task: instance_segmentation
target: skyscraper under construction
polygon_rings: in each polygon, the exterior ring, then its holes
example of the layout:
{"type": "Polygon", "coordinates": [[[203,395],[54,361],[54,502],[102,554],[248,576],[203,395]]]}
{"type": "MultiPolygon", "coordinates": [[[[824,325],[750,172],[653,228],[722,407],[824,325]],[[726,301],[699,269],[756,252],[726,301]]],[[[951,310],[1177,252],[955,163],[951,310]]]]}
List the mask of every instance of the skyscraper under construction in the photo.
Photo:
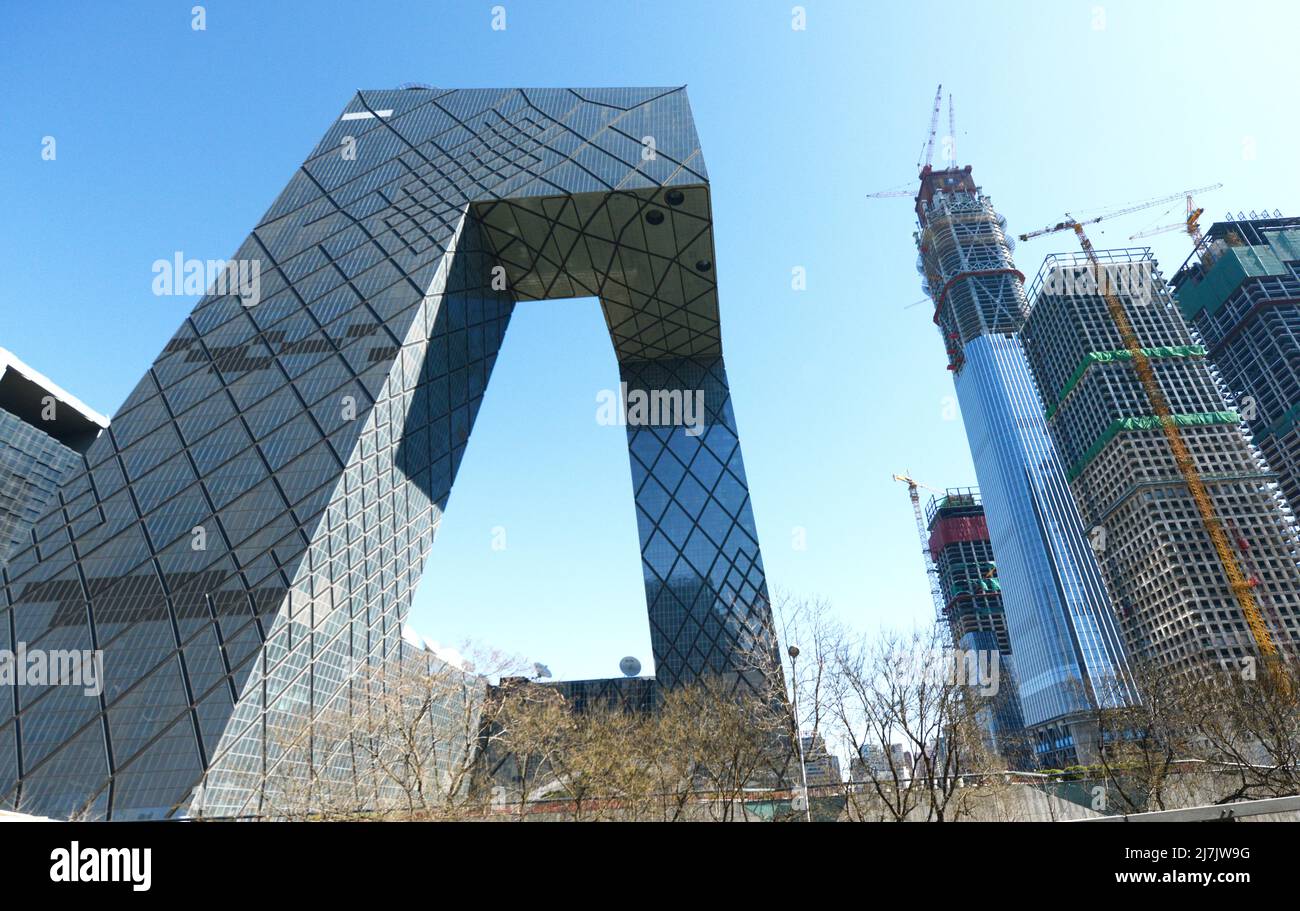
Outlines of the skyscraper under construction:
{"type": "Polygon", "coordinates": [[[1068,470],[1070,485],[1094,544],[1133,659],[1147,661],[1161,672],[1203,668],[1208,664],[1234,668],[1252,656],[1291,652],[1300,636],[1300,571],[1292,522],[1267,463],[1251,445],[1241,421],[1174,303],[1148,248],[1059,256],[1048,257],[1031,291],[1032,309],[1021,336],[1046,409],[1048,426],[1068,470]]]}
{"type": "Polygon", "coordinates": [[[1003,219],[973,180],[970,167],[935,170],[926,165],[916,201],[918,262],[926,291],[935,302],[934,319],[944,338],[988,520],[988,534],[997,557],[1007,624],[1015,652],[1022,709],[1040,764],[1060,764],[1089,758],[1093,726],[1088,720],[1099,706],[1123,704],[1131,698],[1127,659],[1104,583],[1043,416],[1043,411],[1018,335],[1027,314],[1023,275],[1016,269],[1003,219]]]}
{"type": "Polygon", "coordinates": [[[1280,486],[1292,508],[1300,501],[1300,217],[1231,218],[1213,225],[1172,281],[1175,298],[1183,315],[1231,391],[1239,397],[1241,413],[1270,467],[1278,473],[1280,486]]]}
{"type": "Polygon", "coordinates": [[[932,498],[924,515],[929,533],[928,546],[943,599],[943,612],[950,626],[954,643],[966,653],[998,655],[997,686],[980,718],[992,745],[1014,768],[1030,758],[1025,753],[1023,713],[1020,706],[1011,642],[1008,634],[995,555],[988,534],[985,512],[977,489],[948,489],[943,496],[932,498]]]}

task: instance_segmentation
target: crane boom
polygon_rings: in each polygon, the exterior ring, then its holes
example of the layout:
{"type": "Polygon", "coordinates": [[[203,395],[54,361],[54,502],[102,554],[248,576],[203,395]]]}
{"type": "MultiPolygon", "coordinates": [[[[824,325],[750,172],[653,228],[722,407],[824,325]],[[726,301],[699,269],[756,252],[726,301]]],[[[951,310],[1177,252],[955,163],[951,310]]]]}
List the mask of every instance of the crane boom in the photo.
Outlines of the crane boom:
{"type": "Polygon", "coordinates": [[[955,166],[956,162],[955,145],[956,141],[955,124],[955,117],[951,92],[948,97],[948,118],[949,122],[948,143],[947,152],[950,166],[955,166]]]}
{"type": "Polygon", "coordinates": [[[932,162],[934,142],[937,131],[942,101],[942,86],[941,83],[936,91],[924,153],[923,162],[920,170],[930,167],[932,162]]]}
{"type": "Polygon", "coordinates": [[[921,487],[941,493],[938,489],[924,485],[907,475],[894,474],[893,479],[907,484],[921,546],[923,560],[931,590],[931,594],[936,610],[936,621],[943,621],[947,619],[947,603],[943,591],[937,568],[929,549],[929,537],[920,504],[919,489],[921,487]]]}
{"type": "Polygon", "coordinates": [[[917,192],[909,186],[906,188],[900,188],[875,192],[867,194],[867,198],[913,197],[917,192]]]}
{"type": "Polygon", "coordinates": [[[1202,232],[1199,225],[1199,220],[1205,209],[1195,206],[1193,196],[1189,194],[1186,198],[1187,207],[1186,218],[1182,221],[1138,232],[1128,238],[1133,240],[1157,235],[1176,230],[1184,230],[1192,240],[1194,250],[1199,247],[1202,239],[1202,232]]]}
{"type": "Polygon", "coordinates": [[[1111,219],[1177,200],[1178,198],[1211,191],[1222,187],[1221,182],[1213,185],[1182,191],[1104,213],[1094,218],[1078,221],[1067,214],[1066,220],[1039,230],[1019,235],[1020,240],[1025,241],[1084,225],[1088,225],[1111,219]]]}

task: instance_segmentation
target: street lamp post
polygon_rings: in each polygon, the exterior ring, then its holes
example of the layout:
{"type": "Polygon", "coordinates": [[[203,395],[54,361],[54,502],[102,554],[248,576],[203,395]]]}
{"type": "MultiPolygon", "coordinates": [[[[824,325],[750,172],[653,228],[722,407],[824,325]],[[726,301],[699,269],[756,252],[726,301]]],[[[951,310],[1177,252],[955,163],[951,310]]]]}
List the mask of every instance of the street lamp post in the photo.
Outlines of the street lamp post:
{"type": "Polygon", "coordinates": [[[799,648],[792,643],[787,650],[791,663],[791,677],[795,735],[796,744],[798,751],[803,791],[802,797],[805,811],[806,821],[811,822],[810,802],[804,753],[802,742],[801,729],[797,693],[798,683],[796,662],[800,652],[799,648]]]}

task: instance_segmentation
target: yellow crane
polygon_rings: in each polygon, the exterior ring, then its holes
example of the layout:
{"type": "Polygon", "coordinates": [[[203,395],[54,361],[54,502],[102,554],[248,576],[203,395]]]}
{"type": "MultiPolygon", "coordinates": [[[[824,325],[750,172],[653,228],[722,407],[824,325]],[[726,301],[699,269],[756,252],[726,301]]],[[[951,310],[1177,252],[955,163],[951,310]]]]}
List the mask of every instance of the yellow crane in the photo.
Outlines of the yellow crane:
{"type": "Polygon", "coordinates": [[[1199,219],[1204,213],[1204,207],[1197,207],[1192,194],[1186,194],[1186,216],[1184,220],[1131,234],[1129,239],[1134,240],[1147,237],[1154,236],[1178,229],[1184,230],[1192,240],[1194,247],[1198,247],[1202,239],[1202,232],[1199,225],[1199,219]]]}
{"type": "Polygon", "coordinates": [[[1102,216],[1086,222],[1080,222],[1071,218],[1052,227],[1020,236],[1024,240],[1066,229],[1073,230],[1095,274],[1099,290],[1144,388],[1151,407],[1159,421],[1173,453],[1177,468],[1184,479],[1225,572],[1227,580],[1261,654],[1272,667],[1279,653],[1255,600],[1252,582],[1246,578],[1192,457],[1175,422],[1166,398],[1122,304],[1101,273],[1103,268],[1083,225],[1173,199],[1213,188],[1202,188],[1102,216]]]}
{"type": "Polygon", "coordinates": [[[1186,190],[1126,206],[1083,221],[1078,221],[1067,213],[1066,220],[1039,230],[1019,235],[1019,240],[1026,241],[1065,230],[1101,222],[1174,201],[1182,197],[1189,197],[1221,188],[1222,182],[1207,186],[1186,190]]]}

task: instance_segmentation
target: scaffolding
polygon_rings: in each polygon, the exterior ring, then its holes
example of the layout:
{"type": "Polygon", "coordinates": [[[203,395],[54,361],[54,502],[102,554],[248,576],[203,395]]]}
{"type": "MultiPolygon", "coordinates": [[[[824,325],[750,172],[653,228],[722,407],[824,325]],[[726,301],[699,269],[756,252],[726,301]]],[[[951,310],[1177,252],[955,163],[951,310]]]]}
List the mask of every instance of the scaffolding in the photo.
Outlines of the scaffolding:
{"type": "Polygon", "coordinates": [[[1031,309],[1022,337],[1048,412],[1048,425],[1070,469],[1070,483],[1086,525],[1105,530],[1100,563],[1113,599],[1119,604],[1129,649],[1172,669],[1192,670],[1208,661],[1230,666],[1253,655],[1272,658],[1278,645],[1290,652],[1300,634],[1300,571],[1297,567],[1297,543],[1289,516],[1281,510],[1271,475],[1251,444],[1238,414],[1205,356],[1206,350],[1181,317],[1148,249],[1090,251],[1048,258],[1030,290],[1031,309]],[[1136,264],[1146,284],[1140,289],[1120,279],[1122,270],[1131,278],[1136,264]],[[1256,607],[1259,601],[1268,603],[1268,617],[1256,607]]]}

